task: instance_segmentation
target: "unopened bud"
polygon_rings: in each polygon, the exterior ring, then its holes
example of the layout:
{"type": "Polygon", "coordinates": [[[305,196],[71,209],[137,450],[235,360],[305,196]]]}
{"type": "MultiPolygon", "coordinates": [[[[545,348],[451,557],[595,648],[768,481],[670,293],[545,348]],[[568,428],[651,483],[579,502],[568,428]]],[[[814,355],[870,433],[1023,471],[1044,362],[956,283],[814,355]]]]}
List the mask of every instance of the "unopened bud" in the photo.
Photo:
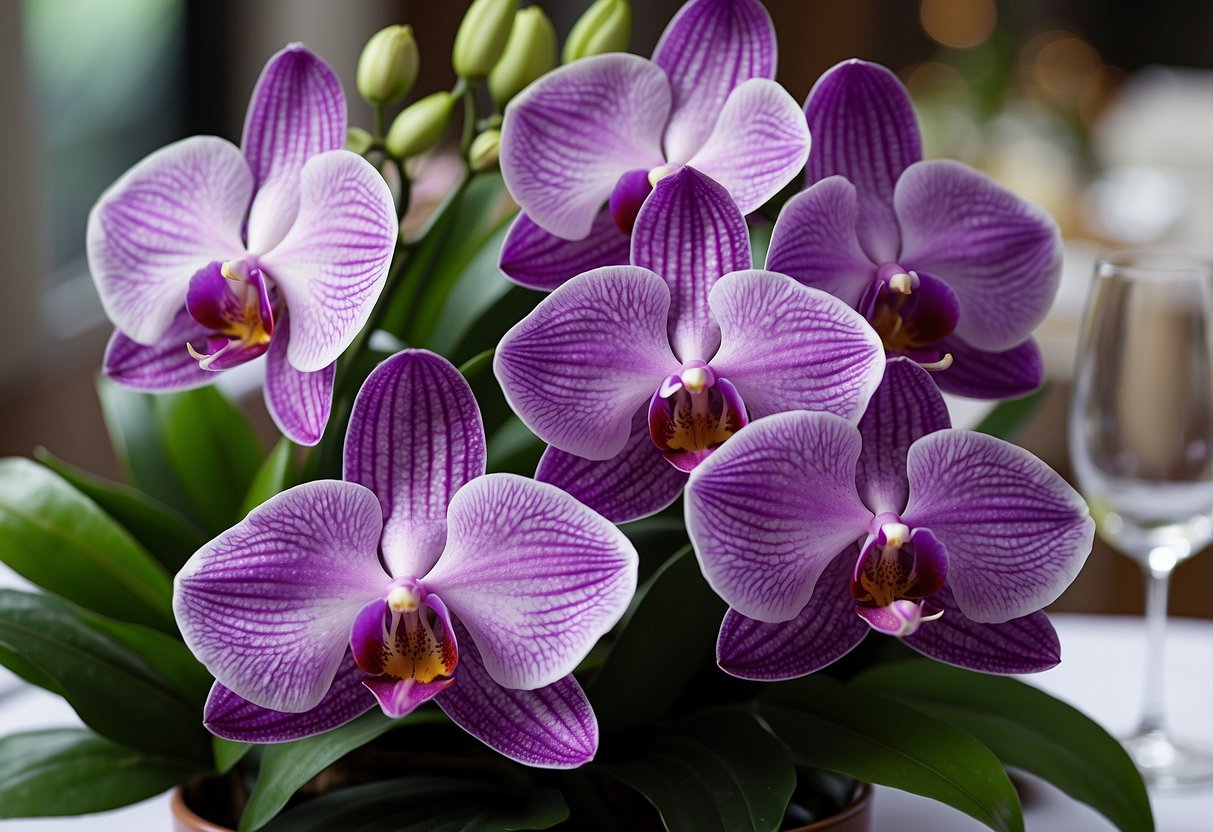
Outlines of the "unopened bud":
{"type": "Polygon", "coordinates": [[[564,64],[578,59],[608,52],[626,51],[630,40],[632,21],[631,11],[627,0],[596,0],[582,15],[573,26],[565,42],[562,55],[564,64]]]}
{"type": "Polygon", "coordinates": [[[345,149],[364,156],[373,144],[373,138],[369,132],[362,128],[356,126],[347,128],[347,135],[345,145],[345,149]]]}
{"type": "Polygon", "coordinates": [[[499,158],[501,134],[499,130],[489,129],[475,137],[469,149],[469,164],[474,171],[481,172],[492,169],[498,165],[499,158]]]}
{"type": "Polygon", "coordinates": [[[394,25],[382,29],[370,38],[363,49],[358,62],[356,84],[360,95],[371,104],[381,106],[391,105],[403,99],[411,89],[418,75],[419,67],[419,51],[411,27],[406,25],[394,25]]]}
{"type": "Polygon", "coordinates": [[[555,67],[557,60],[557,38],[555,28],[539,6],[531,6],[517,12],[504,52],[488,76],[488,86],[494,102],[500,108],[534,80],[555,67]]]}
{"type": "Polygon", "coordinates": [[[392,122],[385,141],[386,149],[396,158],[405,159],[421,154],[435,147],[442,139],[452,114],[456,99],[449,91],[440,91],[423,98],[406,107],[392,122]]]}
{"type": "Polygon", "coordinates": [[[502,54],[508,40],[518,6],[518,0],[473,0],[461,23],[456,35],[452,52],[452,66],[459,77],[476,81],[487,76],[502,54]]]}

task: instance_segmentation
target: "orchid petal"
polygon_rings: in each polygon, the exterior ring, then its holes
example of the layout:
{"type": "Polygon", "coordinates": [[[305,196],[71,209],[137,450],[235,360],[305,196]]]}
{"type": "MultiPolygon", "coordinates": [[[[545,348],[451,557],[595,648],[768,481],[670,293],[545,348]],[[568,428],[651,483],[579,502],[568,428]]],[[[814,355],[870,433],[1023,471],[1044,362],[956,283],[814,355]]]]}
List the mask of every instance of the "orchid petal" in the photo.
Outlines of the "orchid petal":
{"type": "Polygon", "coordinates": [[[897,260],[899,233],[893,207],[895,186],[905,168],[922,159],[921,141],[913,109],[904,86],[886,67],[858,60],[849,60],[832,67],[814,84],[805,106],[807,122],[815,142],[807,164],[807,183],[812,184],[833,175],[842,175],[856,186],[859,208],[859,238],[870,259],[877,263],[897,260]]]}
{"type": "Polygon", "coordinates": [[[962,396],[984,399],[1003,399],[1024,396],[1040,388],[1044,378],[1043,358],[1036,342],[1030,338],[1019,345],[1006,350],[990,352],[977,349],[958,337],[953,336],[938,342],[938,349],[953,356],[952,364],[945,370],[931,375],[942,391],[962,396]]]}
{"type": "Polygon", "coordinates": [[[743,214],[749,214],[772,198],[802,170],[809,152],[810,136],[803,113],[783,87],[773,81],[755,78],[744,82],[729,95],[711,133],[704,144],[687,162],[725,187],[743,214]]]}
{"type": "Polygon", "coordinates": [[[670,296],[667,284],[649,270],[627,266],[600,268],[574,278],[543,300],[530,314],[508,331],[498,345],[493,368],[511,408],[533,432],[549,444],[587,459],[607,459],[619,453],[627,443],[635,412],[648,401],[661,379],[678,370],[666,333],[670,296]]]}
{"type": "Polygon", "coordinates": [[[426,589],[439,595],[471,634],[494,681],[506,687],[529,690],[549,685],[571,672],[598,639],[620,619],[636,587],[637,557],[633,546],[617,528],[558,488],[509,474],[490,474],[468,483],[451,499],[447,548],[432,571],[423,579],[426,589]]]}
{"type": "Polygon", "coordinates": [[[603,266],[629,264],[630,238],[619,230],[609,211],[599,211],[587,236],[580,240],[570,241],[545,231],[524,213],[520,213],[511,226],[502,245],[499,267],[511,280],[525,287],[542,291],[551,291],[578,274],[603,266]]]}
{"type": "Polygon", "coordinates": [[[577,681],[570,675],[535,690],[513,690],[498,684],[487,670],[473,639],[460,622],[455,622],[456,631],[463,646],[457,673],[457,683],[441,693],[436,702],[454,723],[504,756],[532,767],[551,768],[574,768],[592,759],[598,746],[598,724],[589,702],[577,681]]]}
{"type": "Polygon", "coordinates": [[[751,268],[752,258],[747,226],[743,216],[725,189],[693,168],[687,166],[659,181],[639,212],[632,235],[631,264],[651,270],[664,278],[670,287],[671,299],[668,332],[676,356],[682,361],[710,359],[719,345],[720,333],[708,307],[708,293],[717,279],[726,273],[751,268]]]}
{"type": "Polygon", "coordinates": [[[831,413],[797,411],[778,414],[753,422],[721,446],[690,475],[685,498],[687,530],[708,583],[732,607],[746,617],[770,623],[789,621],[799,615],[811,598],[820,575],[839,554],[863,535],[872,516],[860,501],[854,485],[856,461],[860,451],[860,435],[854,426],[831,413]]]}
{"type": "Polygon", "coordinates": [[[664,137],[665,156],[672,161],[683,161],[691,157],[705,142],[730,93],[741,83],[751,78],[774,79],[777,58],[776,33],[769,14],[758,0],[694,0],[683,5],[666,27],[654,51],[652,61],[667,73],[672,91],[672,109],[664,137]]]}
{"type": "Polygon", "coordinates": [[[214,735],[234,741],[262,744],[286,742],[329,731],[350,721],[374,707],[375,701],[363,684],[366,674],[359,670],[348,651],[340,664],[331,686],[317,705],[309,710],[297,713],[280,712],[260,707],[242,698],[218,682],[213,685],[204,707],[204,725],[214,735]]]}
{"type": "Polygon", "coordinates": [[[382,362],[365,381],[355,401],[346,436],[343,479],[364,485],[377,495],[385,519],[381,543],[382,558],[393,577],[418,577],[428,572],[441,554],[447,535],[447,509],[452,496],[466,483],[485,472],[486,457],[484,428],[470,385],[448,361],[426,350],[406,350],[382,362]]]}
{"type": "Polygon", "coordinates": [[[766,264],[768,270],[789,275],[805,285],[822,290],[839,298],[855,309],[875,279],[875,267],[860,247],[857,235],[858,205],[855,186],[841,176],[831,176],[813,185],[787,202],[782,209],[773,229],[766,264]]]}
{"type": "Polygon", "coordinates": [[[903,517],[906,525],[930,529],[947,550],[949,558],[948,580],[963,615],[980,623],[999,623],[1031,614],[1055,600],[1078,573],[1090,551],[1095,527],[1082,497],[1048,466],[1022,448],[983,434],[948,429],[928,434],[912,445],[907,456],[910,499],[903,517]]]}
{"type": "Polygon", "coordinates": [[[296,712],[311,710],[323,699],[347,650],[350,622],[365,603],[383,592],[388,582],[376,556],[382,518],[374,495],[360,485],[335,481],[318,481],[297,486],[270,499],[193,555],[176,576],[173,609],[186,644],[221,684],[256,705],[274,710],[296,712]]]}
{"type": "Polygon", "coordinates": [[[343,149],[312,157],[301,171],[299,215],[281,243],[260,258],[262,267],[270,274],[284,297],[294,325],[287,358],[295,368],[305,372],[321,370],[338,358],[365,323],[384,285],[398,234],[398,224],[390,190],[380,174],[363,158],[343,149]]]}
{"type": "Polygon", "coordinates": [[[455,678],[442,678],[425,683],[410,679],[400,679],[389,677],[381,678],[366,678],[363,682],[364,688],[371,693],[385,715],[390,718],[397,719],[407,715],[454,684],[455,678]]]}
{"type": "Polygon", "coordinates": [[[659,141],[670,111],[670,88],[664,72],[652,62],[630,54],[612,53],[579,60],[548,73],[515,97],[507,107],[502,128],[499,166],[511,195],[534,222],[552,234],[572,240],[584,238],[621,175],[631,169],[656,167],[664,162],[659,141]]]}
{"type": "Polygon", "coordinates": [[[346,104],[339,80],[326,64],[300,44],[291,44],[274,55],[267,63],[254,87],[244,125],[242,149],[254,176],[257,190],[248,223],[250,249],[257,252],[268,251],[284,237],[300,208],[300,173],[306,162],[315,155],[344,147],[347,121],[346,104]]]}
{"type": "Polygon", "coordinates": [[[794,619],[785,622],[768,623],[748,618],[732,609],[727,612],[721,627],[717,644],[717,663],[727,673],[742,678],[760,681],[778,681],[800,677],[824,668],[848,653],[862,641],[869,629],[866,623],[854,613],[855,603],[849,592],[850,574],[859,552],[853,544],[830,563],[822,573],[806,606],[794,619]]]}
{"type": "Polygon", "coordinates": [[[242,253],[241,226],[252,195],[253,178],[239,150],[229,142],[215,137],[192,137],[162,148],[135,165],[102,195],[89,215],[87,231],[87,261],[107,317],[130,339],[150,347],[161,341],[184,304],[191,276],[211,262],[236,257],[242,253]]]}
{"type": "Polygon", "coordinates": [[[1058,227],[1044,210],[1022,199],[979,172],[951,160],[934,160],[911,165],[897,184],[894,202],[902,233],[901,262],[909,268],[930,272],[945,280],[958,297],[962,311],[955,333],[976,348],[992,351],[1006,350],[1023,342],[1048,313],[1059,284],[1062,252],[1058,227]]]}
{"type": "Polygon", "coordinates": [[[710,365],[717,377],[725,377],[737,387],[752,420],[776,412],[798,409],[826,410],[857,422],[882,376],[885,362],[884,349],[878,335],[866,321],[839,299],[803,285],[786,276],[757,269],[724,276],[713,288],[708,301],[722,331],[722,344],[710,365]]]}
{"type": "Polygon", "coordinates": [[[875,515],[887,512],[899,514],[905,509],[909,488],[906,472],[906,459],[909,447],[920,437],[932,432],[950,427],[948,410],[930,374],[917,364],[907,358],[892,358],[887,363],[884,378],[871,400],[858,426],[863,438],[863,445],[856,471],[856,486],[865,504],[875,515]]]}
{"type": "Polygon", "coordinates": [[[636,411],[627,443],[619,454],[605,460],[587,460],[549,446],[542,456],[535,474],[536,480],[557,486],[614,523],[625,523],[655,514],[673,503],[681,493],[688,475],[671,465],[653,443],[650,434],[646,410],[636,411]]]}
{"type": "Polygon", "coordinates": [[[200,368],[197,361],[190,354],[185,344],[193,344],[197,350],[205,350],[207,341],[205,332],[182,307],[158,344],[146,346],[132,340],[119,330],[115,330],[108,342],[103,361],[103,371],[106,376],[128,388],[151,392],[165,392],[191,389],[208,384],[215,380],[214,374],[200,368]]]}
{"type": "Polygon", "coordinates": [[[290,318],[286,315],[276,322],[277,329],[271,340],[267,354],[264,396],[267,409],[276,426],[290,441],[303,446],[312,446],[318,443],[323,434],[331,411],[336,363],[314,372],[303,372],[296,369],[287,360],[290,318]]]}

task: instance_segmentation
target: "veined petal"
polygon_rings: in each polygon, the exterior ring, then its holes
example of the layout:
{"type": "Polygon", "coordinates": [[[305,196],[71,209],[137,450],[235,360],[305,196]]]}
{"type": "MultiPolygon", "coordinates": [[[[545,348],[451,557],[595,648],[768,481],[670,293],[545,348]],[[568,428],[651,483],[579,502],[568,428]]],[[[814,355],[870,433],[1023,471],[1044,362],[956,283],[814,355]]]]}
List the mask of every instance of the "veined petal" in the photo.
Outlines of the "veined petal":
{"type": "Polygon", "coordinates": [[[253,191],[253,176],[237,147],[217,137],[192,137],[162,148],[139,162],[103,193],[89,215],[87,231],[87,261],[108,318],[130,339],[149,346],[159,343],[185,304],[190,278],[211,261],[233,258],[242,253],[241,228],[253,191]]]}
{"type": "Polygon", "coordinates": [[[578,274],[604,266],[629,264],[630,238],[618,228],[609,211],[600,211],[595,218],[589,234],[581,240],[567,240],[545,231],[523,212],[513,222],[502,245],[499,263],[501,269],[511,280],[525,287],[542,291],[551,291],[578,274]]]}
{"type": "Polygon", "coordinates": [[[907,358],[893,358],[888,361],[883,378],[858,425],[864,441],[856,472],[857,489],[866,506],[876,515],[886,512],[899,514],[905,509],[909,488],[906,467],[907,450],[919,437],[951,426],[947,408],[929,372],[907,358]]]}
{"type": "Polygon", "coordinates": [[[803,113],[783,87],[771,80],[755,78],[741,84],[729,95],[708,139],[687,162],[709,176],[727,189],[743,214],[748,214],[767,202],[800,172],[809,153],[810,136],[803,113]]]}
{"type": "Polygon", "coordinates": [[[335,481],[321,481],[302,484],[270,499],[231,529],[212,540],[190,558],[175,578],[173,609],[186,644],[221,684],[256,705],[278,711],[300,712],[315,708],[326,695],[347,649],[351,622],[363,604],[384,592],[389,580],[378,563],[377,548],[382,523],[376,496],[360,485],[335,481]]]}
{"type": "Polygon", "coordinates": [[[294,443],[305,446],[312,446],[318,443],[323,434],[331,411],[336,361],[316,372],[303,372],[294,368],[287,359],[289,336],[290,316],[279,317],[267,353],[264,395],[267,408],[278,429],[294,443]]]}
{"type": "Polygon", "coordinates": [[[206,333],[182,307],[158,343],[146,346],[132,340],[119,330],[115,330],[108,342],[103,361],[103,371],[106,376],[131,389],[153,392],[165,392],[192,389],[215,381],[214,374],[200,368],[197,361],[190,354],[185,344],[192,344],[199,352],[207,349],[206,333]]]}
{"type": "Polygon", "coordinates": [[[511,408],[544,442],[587,459],[607,459],[619,453],[628,441],[634,414],[648,400],[662,379],[680,368],[671,351],[666,330],[670,297],[667,284],[649,270],[627,266],[600,268],[574,278],[548,296],[533,311],[506,333],[497,348],[493,368],[511,408]]]}
{"type": "Polygon", "coordinates": [[[664,137],[665,156],[672,161],[686,161],[704,144],[729,94],[741,83],[751,78],[774,79],[777,58],[776,35],[772,21],[764,6],[756,0],[693,0],[684,4],[665,29],[654,51],[652,61],[666,71],[672,91],[672,109],[664,137]]]}
{"type": "Polygon", "coordinates": [[[904,638],[904,643],[927,656],[946,663],[983,672],[1004,674],[1040,672],[1059,664],[1061,656],[1060,641],[1045,612],[1037,612],[1001,623],[977,623],[965,617],[958,607],[947,585],[930,597],[930,603],[943,608],[944,614],[937,620],[924,624],[913,634],[904,638]]]}
{"type": "Polygon", "coordinates": [[[931,160],[908,167],[896,187],[894,202],[902,233],[901,262],[910,268],[935,274],[947,282],[959,298],[961,313],[955,334],[982,350],[1001,351],[1021,344],[1047,315],[1059,284],[1062,253],[1059,229],[1044,210],[1022,199],[979,172],[951,160],[931,160]]]}
{"type": "Polygon", "coordinates": [[[592,759],[598,746],[598,727],[592,707],[577,681],[570,675],[535,690],[516,690],[499,685],[488,672],[474,641],[461,623],[455,622],[456,633],[463,646],[455,684],[442,692],[435,701],[454,723],[504,756],[529,766],[545,768],[574,768],[592,759]]]}
{"type": "Polygon", "coordinates": [[[731,608],[726,614],[717,640],[717,661],[722,670],[734,676],[760,681],[778,681],[800,677],[824,668],[848,653],[864,639],[870,627],[854,612],[855,603],[848,590],[851,572],[858,555],[858,547],[853,545],[830,563],[822,573],[805,608],[791,621],[768,623],[748,618],[731,608]]]}
{"type": "Polygon", "coordinates": [[[350,721],[375,706],[375,699],[362,683],[366,676],[356,665],[348,651],[338,669],[332,684],[318,704],[309,710],[297,713],[280,712],[260,707],[242,698],[218,682],[212,687],[204,709],[204,724],[211,733],[228,740],[261,744],[286,742],[329,731],[350,721]]]}
{"type": "Polygon", "coordinates": [[[313,156],[302,169],[300,185],[300,211],[280,244],[259,259],[264,270],[270,274],[284,297],[293,323],[287,358],[296,369],[309,373],[325,368],[341,354],[364,324],[383,287],[399,231],[391,193],[381,175],[361,157],[342,149],[313,156]]]}
{"type": "Polygon", "coordinates": [[[946,548],[949,556],[948,580],[963,615],[980,623],[999,623],[1031,614],[1055,600],[1078,573],[1090,551],[1095,527],[1083,498],[1049,467],[1022,448],[983,434],[948,429],[932,433],[917,440],[908,452],[909,500],[903,519],[908,526],[929,529],[946,548]]]}
{"type": "Polygon", "coordinates": [[[617,528],[558,488],[509,474],[490,474],[468,483],[451,499],[447,547],[432,571],[423,580],[426,589],[438,594],[471,634],[492,679],[505,687],[530,690],[549,685],[571,672],[598,639],[620,619],[636,587],[637,557],[633,546],[617,528]]]}
{"type": "Polygon", "coordinates": [[[828,411],[857,422],[883,375],[885,358],[880,338],[861,316],[836,297],[802,285],[786,275],[757,270],[726,274],[713,288],[708,302],[722,330],[722,344],[710,365],[715,374],[732,382],[740,392],[752,420],[776,412],[799,409],[828,411]]]}
{"type": "Polygon", "coordinates": [[[859,238],[870,259],[877,263],[897,260],[899,233],[893,210],[894,188],[905,168],[922,159],[921,139],[907,91],[892,72],[880,65],[853,59],[838,64],[821,76],[812,89],[805,104],[805,115],[815,143],[807,163],[807,183],[812,184],[833,175],[842,175],[856,186],[860,213],[859,238]]]}
{"type": "Polygon", "coordinates": [[[853,425],[831,413],[798,411],[770,416],[751,423],[719,448],[692,472],[685,495],[687,530],[708,583],[732,607],[746,617],[772,623],[789,621],[799,615],[814,594],[814,588],[826,567],[864,533],[872,516],[860,501],[854,485],[855,466],[860,450],[860,435],[853,425]]]}
{"type": "Polygon", "coordinates": [[[504,117],[500,151],[501,170],[509,191],[529,217],[548,232],[567,239],[581,239],[590,233],[594,220],[621,175],[631,169],[656,167],[664,162],[660,141],[670,111],[670,88],[664,72],[656,65],[635,55],[612,53],[583,59],[556,69],[529,86],[509,103],[504,117]]]}
{"type": "Polygon", "coordinates": [[[381,363],[366,379],[354,403],[345,442],[343,479],[366,486],[377,495],[385,519],[381,543],[382,556],[393,577],[418,577],[429,571],[441,553],[447,537],[447,509],[454,492],[485,471],[485,435],[479,410],[469,385],[448,361],[426,350],[404,350],[381,363]]]}
{"type": "Polygon", "coordinates": [[[709,310],[708,295],[714,282],[726,273],[752,268],[752,258],[747,227],[743,216],[725,189],[688,165],[660,180],[638,214],[632,237],[631,264],[652,270],[670,285],[671,301],[668,330],[675,354],[681,361],[709,360],[720,344],[720,331],[709,310]]]}
{"type": "Polygon", "coordinates": [[[254,175],[257,192],[249,218],[249,241],[251,251],[266,252],[283,238],[299,210],[300,173],[309,157],[344,147],[347,123],[346,104],[339,80],[326,64],[300,44],[291,44],[274,55],[266,64],[253,91],[245,121],[242,148],[254,175]]]}
{"type": "Polygon", "coordinates": [[[941,351],[952,355],[953,361],[947,370],[932,374],[932,378],[944,392],[980,399],[1003,399],[1024,396],[1040,388],[1044,378],[1043,359],[1036,341],[1030,338],[1019,345],[1006,350],[987,352],[974,347],[954,335],[939,342],[938,346],[941,351]]]}
{"type": "Polygon", "coordinates": [[[782,209],[773,229],[765,266],[768,270],[788,275],[806,285],[834,295],[853,308],[858,308],[861,300],[875,279],[876,267],[866,256],[858,241],[858,202],[854,185],[841,176],[831,176],[813,185],[787,202],[782,209]]]}

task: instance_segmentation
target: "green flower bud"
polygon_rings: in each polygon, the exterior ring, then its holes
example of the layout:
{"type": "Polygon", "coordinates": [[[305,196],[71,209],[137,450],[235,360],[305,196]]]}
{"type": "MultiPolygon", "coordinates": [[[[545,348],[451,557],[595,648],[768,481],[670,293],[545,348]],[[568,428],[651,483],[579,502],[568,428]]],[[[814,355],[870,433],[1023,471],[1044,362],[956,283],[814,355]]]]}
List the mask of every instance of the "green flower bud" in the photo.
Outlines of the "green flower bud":
{"type": "Polygon", "coordinates": [[[557,65],[557,38],[555,28],[539,6],[531,6],[517,12],[504,52],[488,76],[488,86],[494,102],[500,109],[530,83],[557,65]]]}
{"type": "Polygon", "coordinates": [[[356,126],[347,128],[347,136],[344,148],[360,155],[364,155],[369,150],[373,143],[373,138],[367,130],[356,126]]]}
{"type": "Polygon", "coordinates": [[[419,69],[419,51],[411,27],[406,25],[394,25],[382,29],[370,38],[361,53],[357,67],[356,86],[361,96],[372,105],[385,106],[393,104],[405,97],[411,89],[417,77],[419,69]]]}
{"type": "Polygon", "coordinates": [[[627,0],[596,0],[575,23],[565,42],[562,55],[564,64],[578,59],[608,52],[626,51],[630,38],[632,23],[631,11],[627,0]]]}
{"type": "Polygon", "coordinates": [[[506,45],[518,6],[518,0],[473,0],[461,23],[456,35],[452,52],[452,64],[457,76],[470,80],[478,80],[487,76],[500,57],[506,45]]]}
{"type": "Polygon", "coordinates": [[[477,172],[486,171],[498,165],[501,134],[499,130],[489,129],[475,137],[469,149],[469,163],[472,169],[477,172]]]}
{"type": "Polygon", "coordinates": [[[449,91],[440,91],[423,98],[406,107],[392,122],[385,141],[386,149],[396,158],[405,159],[422,154],[436,146],[442,139],[452,114],[457,99],[449,91]]]}

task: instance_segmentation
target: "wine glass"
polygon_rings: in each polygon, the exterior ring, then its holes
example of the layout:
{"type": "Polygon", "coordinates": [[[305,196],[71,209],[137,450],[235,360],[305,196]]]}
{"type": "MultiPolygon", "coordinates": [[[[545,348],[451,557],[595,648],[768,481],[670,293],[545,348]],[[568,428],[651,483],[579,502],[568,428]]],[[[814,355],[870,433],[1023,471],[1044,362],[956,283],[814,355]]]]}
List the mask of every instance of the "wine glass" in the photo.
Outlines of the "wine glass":
{"type": "Polygon", "coordinates": [[[1081,335],[1071,402],[1069,447],[1079,485],[1090,505],[1100,538],[1139,563],[1146,574],[1146,656],[1143,707],[1137,731],[1122,741],[1148,784],[1162,788],[1213,781],[1213,757],[1174,741],[1167,731],[1164,715],[1164,640],[1170,575],[1175,566],[1203,549],[1213,538],[1213,259],[1177,252],[1129,250],[1105,254],[1097,262],[1081,335]]]}

